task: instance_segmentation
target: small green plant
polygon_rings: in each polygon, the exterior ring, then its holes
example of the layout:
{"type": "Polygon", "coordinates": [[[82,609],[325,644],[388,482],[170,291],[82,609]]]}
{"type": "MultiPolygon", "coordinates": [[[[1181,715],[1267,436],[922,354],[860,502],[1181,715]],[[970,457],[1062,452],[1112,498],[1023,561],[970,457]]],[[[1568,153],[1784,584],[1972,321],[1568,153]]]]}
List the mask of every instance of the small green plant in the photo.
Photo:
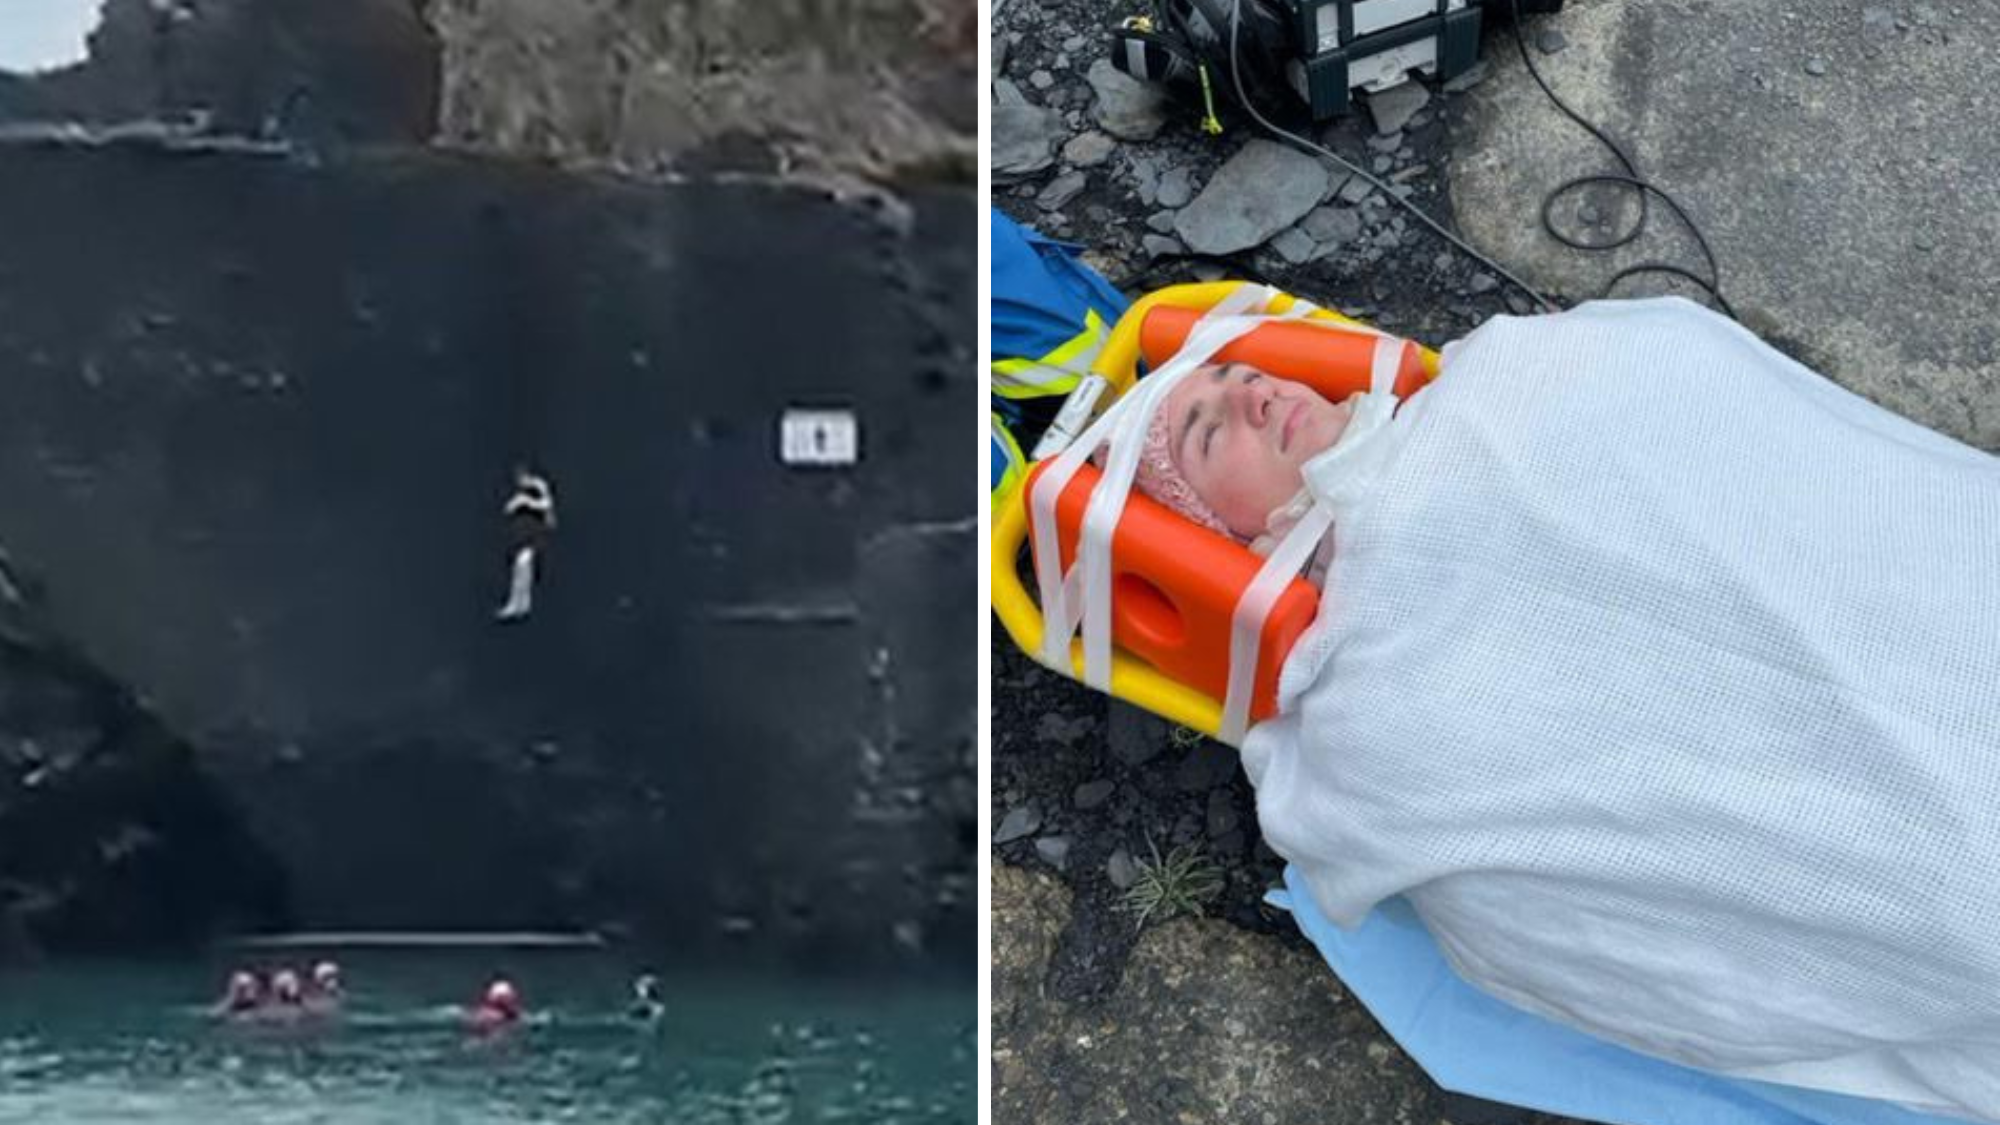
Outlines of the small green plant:
{"type": "Polygon", "coordinates": [[[1123,908],[1136,915],[1136,925],[1142,929],[1154,917],[1165,920],[1183,915],[1199,917],[1224,888],[1223,870],[1204,854],[1199,844],[1189,843],[1174,847],[1163,858],[1150,836],[1147,843],[1152,858],[1137,860],[1135,882],[1123,893],[1123,908]]]}

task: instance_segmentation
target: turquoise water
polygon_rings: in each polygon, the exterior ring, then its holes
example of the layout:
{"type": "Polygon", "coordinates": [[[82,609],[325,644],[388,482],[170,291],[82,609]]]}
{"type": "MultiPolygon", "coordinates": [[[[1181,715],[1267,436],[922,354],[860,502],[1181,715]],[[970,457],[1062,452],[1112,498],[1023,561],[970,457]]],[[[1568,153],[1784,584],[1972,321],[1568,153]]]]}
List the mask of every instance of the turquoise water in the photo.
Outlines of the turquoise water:
{"type": "Polygon", "coordinates": [[[0,1125],[186,1122],[204,1125],[360,1125],[545,1122],[801,1125],[814,1122],[919,1123],[975,1121],[975,998],[971,986],[861,987],[709,974],[661,975],[668,1016],[650,1030],[624,1019],[627,969],[602,959],[550,954],[506,964],[533,1012],[529,1025],[498,1039],[477,1040],[461,1030],[459,1005],[478,990],[496,963],[480,956],[379,956],[343,958],[350,997],[340,1018],[307,1026],[235,1025],[210,1019],[206,1009],[228,966],[101,966],[0,974],[0,1125]]]}

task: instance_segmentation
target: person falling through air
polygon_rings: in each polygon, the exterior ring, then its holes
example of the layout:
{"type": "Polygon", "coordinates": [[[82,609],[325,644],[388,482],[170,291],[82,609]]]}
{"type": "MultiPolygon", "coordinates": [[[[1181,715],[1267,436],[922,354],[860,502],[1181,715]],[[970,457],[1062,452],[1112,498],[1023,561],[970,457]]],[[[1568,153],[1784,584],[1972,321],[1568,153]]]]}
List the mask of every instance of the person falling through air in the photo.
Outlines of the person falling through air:
{"type": "Polygon", "coordinates": [[[496,614],[500,621],[512,621],[526,618],[532,612],[537,558],[556,522],[552,490],[546,478],[524,466],[516,468],[514,489],[503,506],[513,552],[507,601],[496,614]]]}

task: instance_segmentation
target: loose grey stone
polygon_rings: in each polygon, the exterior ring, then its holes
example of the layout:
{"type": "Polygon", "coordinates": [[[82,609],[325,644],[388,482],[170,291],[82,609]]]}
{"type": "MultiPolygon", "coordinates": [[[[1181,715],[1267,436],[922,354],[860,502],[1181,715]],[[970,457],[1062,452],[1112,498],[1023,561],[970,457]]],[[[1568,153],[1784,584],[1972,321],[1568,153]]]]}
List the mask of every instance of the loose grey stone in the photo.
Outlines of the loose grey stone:
{"type": "Polygon", "coordinates": [[[1141,238],[1141,247],[1149,259],[1180,254],[1186,249],[1179,240],[1168,236],[1148,233],[1141,238]]]}
{"type": "Polygon", "coordinates": [[[1056,711],[1044,712],[1038,721],[1036,735],[1038,740],[1069,746],[1078,738],[1090,732],[1092,721],[1088,716],[1067,717],[1056,711]]]}
{"type": "Polygon", "coordinates": [[[1089,44],[1090,40],[1088,36],[1078,34],[1065,39],[1060,45],[1062,50],[1069,52],[1080,51],[1089,44]]]}
{"type": "Polygon", "coordinates": [[[1558,28],[1545,28],[1537,36],[1536,43],[1538,50],[1545,56],[1556,54],[1566,48],[1568,44],[1567,38],[1558,28]]]}
{"type": "Polygon", "coordinates": [[[1008,812],[995,832],[993,841],[996,845],[1009,843],[1030,836],[1040,828],[1042,820],[1040,812],[1031,804],[1016,807],[1008,812]]]}
{"type": "Polygon", "coordinates": [[[1314,159],[1282,145],[1262,139],[1253,139],[1229,159],[1204,186],[1200,194],[1177,215],[1176,230],[1188,247],[1205,254],[1227,254],[1254,247],[1302,218],[1321,198],[1327,182],[1327,170],[1314,159]]]}
{"type": "Polygon", "coordinates": [[[1117,70],[1109,60],[1100,58],[1087,69],[1086,77],[1096,94],[1095,117],[1099,125],[1114,136],[1127,140],[1148,140],[1158,133],[1167,120],[1166,94],[1154,85],[1141,82],[1117,70]]]}
{"type": "Polygon", "coordinates": [[[1174,779],[1176,787],[1184,792],[1200,792],[1228,782],[1233,778],[1237,767],[1237,759],[1235,753],[1217,744],[1205,742],[1189,752],[1175,768],[1174,779]]]}
{"type": "Polygon", "coordinates": [[[1169,234],[1174,230],[1175,214],[1172,210],[1163,210],[1152,213],[1147,220],[1147,225],[1152,231],[1162,234],[1169,234]]]}
{"type": "Polygon", "coordinates": [[[1433,268],[1438,272],[1444,272],[1449,270],[1454,260],[1452,255],[1447,252],[1441,252],[1433,258],[1433,268]]]}
{"type": "Polygon", "coordinates": [[[1804,68],[1807,74],[1816,77],[1824,76],[1829,68],[1825,60],[1816,57],[1807,60],[1804,68]]]}
{"type": "Polygon", "coordinates": [[[1390,134],[1401,131],[1410,118],[1428,103],[1430,96],[1428,88],[1418,81],[1407,81],[1399,85],[1368,96],[1368,107],[1375,122],[1377,133],[1390,134]]]}
{"type": "Polygon", "coordinates": [[[1369,137],[1366,143],[1370,150],[1377,153],[1386,154],[1393,153],[1403,145],[1403,135],[1398,132],[1389,134],[1379,134],[1369,137]]]}
{"type": "Polygon", "coordinates": [[[1281,232],[1271,240],[1270,245],[1289,263],[1297,265],[1310,261],[1315,255],[1317,247],[1313,238],[1296,226],[1281,232]]]}
{"type": "Polygon", "coordinates": [[[1072,138],[1062,149],[1063,159],[1078,167],[1093,167],[1106,161],[1115,149],[1117,143],[1106,135],[1093,130],[1072,138]]]}
{"type": "Polygon", "coordinates": [[[1487,64],[1484,60],[1480,60],[1444,84],[1444,90],[1449,93],[1461,93],[1478,85],[1485,80],[1489,72],[1487,64]]]}
{"type": "Polygon", "coordinates": [[[1375,193],[1374,185],[1360,176],[1353,176],[1341,187],[1336,197],[1340,202],[1351,205],[1359,204],[1375,193]]]}
{"type": "Polygon", "coordinates": [[[1109,857],[1106,864],[1106,874],[1109,881],[1120,890],[1129,889],[1136,881],[1138,873],[1137,866],[1132,857],[1126,849],[1120,848],[1109,857]]]}
{"type": "Polygon", "coordinates": [[[1115,790],[1117,784],[1110,779],[1097,779],[1078,786],[1074,792],[1073,798],[1076,809],[1088,810],[1103,804],[1115,790]]]}
{"type": "Polygon", "coordinates": [[[1005,105],[995,104],[991,115],[993,175],[1000,178],[1017,178],[1035,173],[1047,168],[1055,162],[1055,149],[1063,134],[1062,118],[1056,112],[1032,105],[1005,105]]]}
{"type": "Polygon", "coordinates": [[[1112,756],[1127,766],[1139,766],[1155,758],[1167,747],[1168,725],[1166,721],[1134,706],[1113,700],[1109,710],[1107,740],[1112,756]]]}
{"type": "Polygon", "coordinates": [[[1156,201],[1161,206],[1171,208],[1185,207],[1194,197],[1190,171],[1185,167],[1176,167],[1168,170],[1159,179],[1156,201]]]}
{"type": "Polygon", "coordinates": [[[1044,187],[1037,197],[1038,205],[1045,210],[1057,210],[1065,205],[1084,189],[1087,184],[1087,176],[1081,172],[1069,172],[1057,177],[1044,187]]]}
{"type": "Polygon", "coordinates": [[[1400,248],[1400,239],[1394,231],[1386,228],[1376,233],[1372,244],[1384,251],[1393,251],[1400,248]]]}
{"type": "Polygon", "coordinates": [[[1037,69],[1030,74],[1028,80],[1031,86],[1038,90],[1046,90],[1055,84],[1055,76],[1045,69],[1037,69]]]}
{"type": "Polygon", "coordinates": [[[1371,163],[1371,171],[1378,176],[1385,174],[1393,167],[1393,160],[1387,155],[1377,155],[1371,163]]]}
{"type": "Polygon", "coordinates": [[[1000,77],[992,83],[992,98],[994,106],[1011,105],[1028,105],[1032,104],[1028,98],[1012,80],[1000,77]]]}
{"type": "Polygon", "coordinates": [[[1004,37],[996,37],[993,42],[990,78],[998,80],[1004,74],[1004,70],[1011,46],[1011,41],[1004,37]]]}
{"type": "Polygon", "coordinates": [[[1468,283],[1466,289],[1469,294],[1478,295],[1486,293],[1498,288],[1500,283],[1496,278],[1489,274],[1482,272],[1474,274],[1468,283]]]}
{"type": "Polygon", "coordinates": [[[1206,810],[1206,825],[1207,833],[1211,839],[1220,838],[1236,829],[1240,821],[1231,791],[1224,789],[1215,789],[1209,793],[1206,810]]]}
{"type": "Polygon", "coordinates": [[[1035,840],[1035,850],[1044,861],[1058,868],[1065,867],[1071,844],[1068,838],[1059,836],[1051,836],[1035,840]]]}
{"type": "Polygon", "coordinates": [[[1133,191],[1142,204],[1153,207],[1157,199],[1160,177],[1157,166],[1153,161],[1135,156],[1130,161],[1130,183],[1133,191]]]}
{"type": "Polygon", "coordinates": [[[1350,242],[1359,236],[1362,228],[1361,218],[1356,211],[1348,207],[1321,206],[1307,215],[1300,225],[1315,241],[1323,245],[1336,246],[1350,242]]]}

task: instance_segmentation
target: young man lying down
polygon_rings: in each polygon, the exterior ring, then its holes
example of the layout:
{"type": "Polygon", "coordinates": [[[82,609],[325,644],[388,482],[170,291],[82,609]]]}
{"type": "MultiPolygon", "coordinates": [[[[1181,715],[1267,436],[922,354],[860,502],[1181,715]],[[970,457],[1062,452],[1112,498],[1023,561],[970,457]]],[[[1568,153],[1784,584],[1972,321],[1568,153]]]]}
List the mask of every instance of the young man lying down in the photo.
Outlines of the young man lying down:
{"type": "Polygon", "coordinates": [[[1313,463],[1341,448],[1367,475],[1339,485],[1322,611],[1284,668],[1278,716],[1251,729],[1243,750],[1266,840],[1298,868],[1322,912],[1349,927],[1389,896],[1406,895],[1462,977],[1518,1007],[1650,1054],[1717,1072],[1882,1099],[1949,1115],[2000,1122],[2000,460],[1900,419],[1810,373],[1731,323],[1683,300],[1596,303],[1552,317],[1496,319],[1445,350],[1440,378],[1370,426],[1355,423],[1356,407],[1240,365],[1198,370],[1173,390],[1151,424],[1137,480],[1142,489],[1196,521],[1248,542],[1280,529],[1322,488],[1313,463]]]}

